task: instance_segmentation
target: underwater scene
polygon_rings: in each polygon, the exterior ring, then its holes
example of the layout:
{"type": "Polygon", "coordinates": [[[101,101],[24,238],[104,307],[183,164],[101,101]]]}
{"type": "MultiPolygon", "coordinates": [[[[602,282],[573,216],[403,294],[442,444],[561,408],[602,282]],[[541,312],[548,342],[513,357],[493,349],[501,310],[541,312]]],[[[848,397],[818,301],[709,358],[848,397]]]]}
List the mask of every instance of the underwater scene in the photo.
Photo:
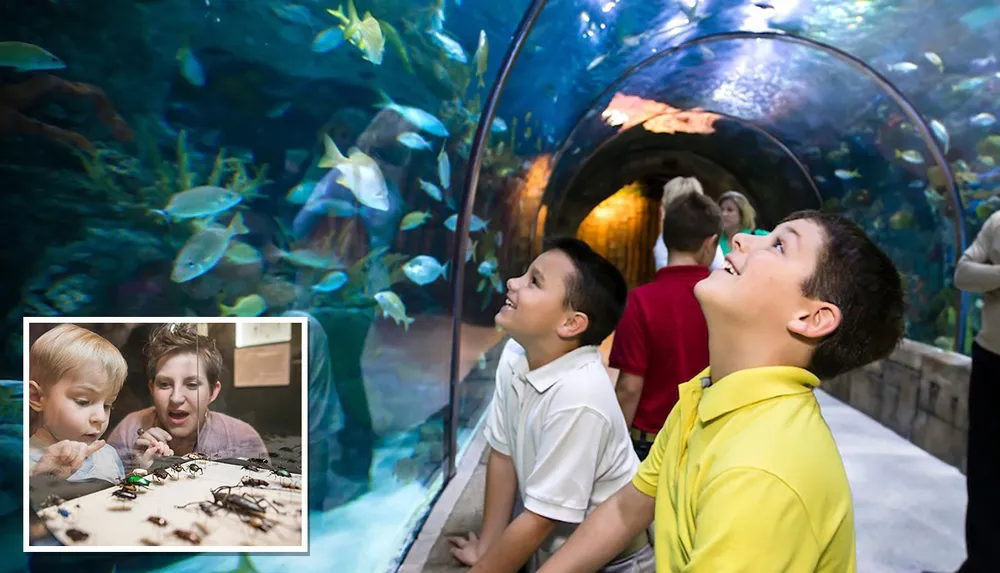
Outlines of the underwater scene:
{"type": "Polygon", "coordinates": [[[504,336],[492,326],[508,278],[521,272],[546,236],[583,234],[622,267],[632,287],[652,277],[652,232],[633,242],[611,232],[629,226],[655,228],[656,207],[635,207],[653,183],[678,175],[696,175],[712,197],[734,188],[746,194],[758,209],[758,226],[769,229],[793,209],[820,208],[845,214],[863,226],[896,261],[909,293],[908,338],[968,354],[982,303],[952,287],[954,263],[990,214],[1000,208],[1000,6],[969,0],[516,0],[504,3],[481,0],[37,0],[7,4],[0,26],[0,180],[8,237],[0,295],[5,323],[0,390],[0,503],[8,572],[71,566],[82,571],[161,572],[394,571],[482,420],[504,336]],[[309,322],[309,555],[22,553],[23,317],[126,317],[305,316],[309,322]]]}

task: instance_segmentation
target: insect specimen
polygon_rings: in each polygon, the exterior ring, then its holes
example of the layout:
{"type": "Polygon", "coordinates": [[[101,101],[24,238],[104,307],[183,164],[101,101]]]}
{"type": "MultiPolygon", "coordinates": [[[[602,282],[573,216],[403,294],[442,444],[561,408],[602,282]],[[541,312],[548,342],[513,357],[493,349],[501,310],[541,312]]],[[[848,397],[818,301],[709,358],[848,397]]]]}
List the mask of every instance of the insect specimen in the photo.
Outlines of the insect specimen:
{"type": "Polygon", "coordinates": [[[291,483],[281,482],[280,484],[283,488],[293,490],[300,490],[302,489],[300,485],[295,483],[291,483]]]}
{"type": "Polygon", "coordinates": [[[266,459],[262,458],[249,458],[248,461],[249,463],[261,466],[265,466],[269,465],[269,463],[266,459]]]}
{"type": "Polygon", "coordinates": [[[163,527],[167,526],[167,522],[164,518],[157,516],[149,516],[146,520],[158,526],[163,527]]]}
{"type": "Polygon", "coordinates": [[[75,529],[68,529],[65,533],[71,540],[75,542],[79,542],[85,540],[89,537],[89,534],[79,530],[75,529]]]}
{"type": "Polygon", "coordinates": [[[187,471],[191,473],[193,475],[195,475],[199,473],[203,473],[203,469],[199,466],[196,464],[192,463],[187,466],[187,471]]]}
{"type": "Polygon", "coordinates": [[[61,505],[66,501],[58,495],[53,494],[49,495],[41,505],[42,508],[61,505]]]}
{"type": "Polygon", "coordinates": [[[255,528],[263,532],[266,532],[273,528],[274,524],[257,517],[252,517],[247,520],[247,522],[250,526],[255,528]]]}
{"type": "MultiPolygon", "coordinates": [[[[245,520],[256,518],[266,521],[266,511],[269,505],[276,512],[281,513],[264,499],[254,497],[247,494],[236,494],[232,493],[233,486],[221,486],[212,490],[213,500],[212,504],[238,515],[245,520]]],[[[204,506],[209,502],[192,502],[176,507],[181,508],[196,503],[207,513],[204,506]]]]}
{"type": "Polygon", "coordinates": [[[59,508],[58,511],[59,514],[64,517],[68,517],[69,515],[69,511],[64,508],[59,508]]]}
{"type": "Polygon", "coordinates": [[[169,478],[170,478],[170,474],[164,469],[158,469],[153,471],[151,475],[156,478],[161,482],[169,478]]]}
{"type": "Polygon", "coordinates": [[[173,530],[173,535],[181,539],[193,544],[201,544],[201,537],[197,533],[190,531],[178,529],[173,530]]]}
{"type": "Polygon", "coordinates": [[[140,477],[145,476],[148,474],[147,470],[141,468],[137,468],[132,470],[131,474],[140,477]]]}
{"type": "Polygon", "coordinates": [[[279,467],[271,468],[271,474],[276,475],[280,477],[290,478],[291,474],[283,468],[279,467]]]}
{"type": "Polygon", "coordinates": [[[161,544],[157,542],[148,538],[141,538],[139,541],[145,545],[152,546],[157,546],[161,544]]]}
{"type": "Polygon", "coordinates": [[[130,475],[120,481],[120,485],[129,485],[147,487],[150,485],[150,482],[145,478],[141,476],[130,475]]]}
{"type": "Polygon", "coordinates": [[[180,473],[184,471],[184,467],[182,465],[178,464],[174,464],[168,467],[174,471],[180,473]]]}
{"type": "Polygon", "coordinates": [[[239,486],[252,487],[268,487],[269,483],[264,480],[248,477],[243,477],[239,485],[239,486]]]}
{"type": "Polygon", "coordinates": [[[129,491],[125,489],[119,489],[111,493],[112,495],[120,499],[125,500],[133,500],[137,498],[136,493],[129,491]]]}

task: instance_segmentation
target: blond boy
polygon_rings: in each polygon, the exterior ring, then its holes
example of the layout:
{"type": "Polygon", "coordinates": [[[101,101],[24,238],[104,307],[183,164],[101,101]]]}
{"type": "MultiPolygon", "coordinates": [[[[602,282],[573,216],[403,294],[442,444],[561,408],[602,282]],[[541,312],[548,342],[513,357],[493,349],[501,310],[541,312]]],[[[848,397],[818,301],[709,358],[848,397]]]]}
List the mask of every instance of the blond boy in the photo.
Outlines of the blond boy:
{"type": "Polygon", "coordinates": [[[123,465],[115,450],[100,438],[108,428],[110,411],[127,375],[127,365],[119,350],[106,339],[84,328],[69,324],[62,324],[40,336],[31,347],[29,354],[29,400],[31,423],[29,446],[30,475],[51,475],[71,481],[98,479],[116,483],[125,476],[123,465]]]}

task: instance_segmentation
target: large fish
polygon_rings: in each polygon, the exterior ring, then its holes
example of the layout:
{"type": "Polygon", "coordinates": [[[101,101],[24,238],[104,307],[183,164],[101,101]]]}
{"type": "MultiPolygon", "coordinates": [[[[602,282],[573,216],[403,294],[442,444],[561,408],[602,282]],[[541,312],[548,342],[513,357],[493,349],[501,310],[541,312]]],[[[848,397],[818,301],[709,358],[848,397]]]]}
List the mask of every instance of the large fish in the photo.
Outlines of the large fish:
{"type": "Polygon", "coordinates": [[[151,211],[173,220],[207,217],[226,211],[239,204],[242,200],[242,196],[235,191],[215,186],[200,186],[174,194],[164,209],[151,211]]]}
{"type": "Polygon", "coordinates": [[[447,137],[449,133],[446,127],[441,120],[429,113],[421,109],[413,107],[396,104],[386,93],[380,90],[379,95],[382,101],[376,104],[376,107],[389,109],[399,114],[407,121],[423,131],[441,137],[447,137]]]}
{"type": "Polygon", "coordinates": [[[337,169],[340,174],[335,181],[350,190],[361,204],[380,211],[386,211],[389,207],[388,189],[385,180],[377,163],[370,157],[356,148],[352,148],[347,157],[342,154],[334,142],[328,135],[324,135],[325,152],[319,163],[319,168],[337,169]]]}
{"type": "Polygon", "coordinates": [[[233,218],[228,227],[215,224],[211,224],[194,234],[184,245],[175,260],[171,275],[171,280],[178,283],[184,283],[200,276],[213,269],[226,252],[233,237],[239,234],[245,234],[249,232],[243,221],[242,213],[237,213],[233,218]]]}

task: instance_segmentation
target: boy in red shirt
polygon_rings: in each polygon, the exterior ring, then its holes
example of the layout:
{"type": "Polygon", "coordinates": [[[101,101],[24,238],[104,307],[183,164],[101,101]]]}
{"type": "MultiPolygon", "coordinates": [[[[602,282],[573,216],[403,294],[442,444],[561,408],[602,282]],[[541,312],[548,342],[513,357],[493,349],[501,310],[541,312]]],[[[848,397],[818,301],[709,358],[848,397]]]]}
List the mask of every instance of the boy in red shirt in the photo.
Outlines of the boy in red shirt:
{"type": "Polygon", "coordinates": [[[722,229],[721,210],[713,200],[699,193],[690,193],[675,199],[666,207],[663,224],[663,241],[669,252],[667,266],[657,272],[653,281],[635,289],[629,294],[625,311],[615,333],[609,366],[620,370],[616,392],[631,434],[633,445],[640,459],[645,459],[656,436],[678,398],[678,385],[689,380],[703,370],[709,362],[707,323],[694,293],[694,286],[709,275],[708,265],[712,262],[722,229]]]}

